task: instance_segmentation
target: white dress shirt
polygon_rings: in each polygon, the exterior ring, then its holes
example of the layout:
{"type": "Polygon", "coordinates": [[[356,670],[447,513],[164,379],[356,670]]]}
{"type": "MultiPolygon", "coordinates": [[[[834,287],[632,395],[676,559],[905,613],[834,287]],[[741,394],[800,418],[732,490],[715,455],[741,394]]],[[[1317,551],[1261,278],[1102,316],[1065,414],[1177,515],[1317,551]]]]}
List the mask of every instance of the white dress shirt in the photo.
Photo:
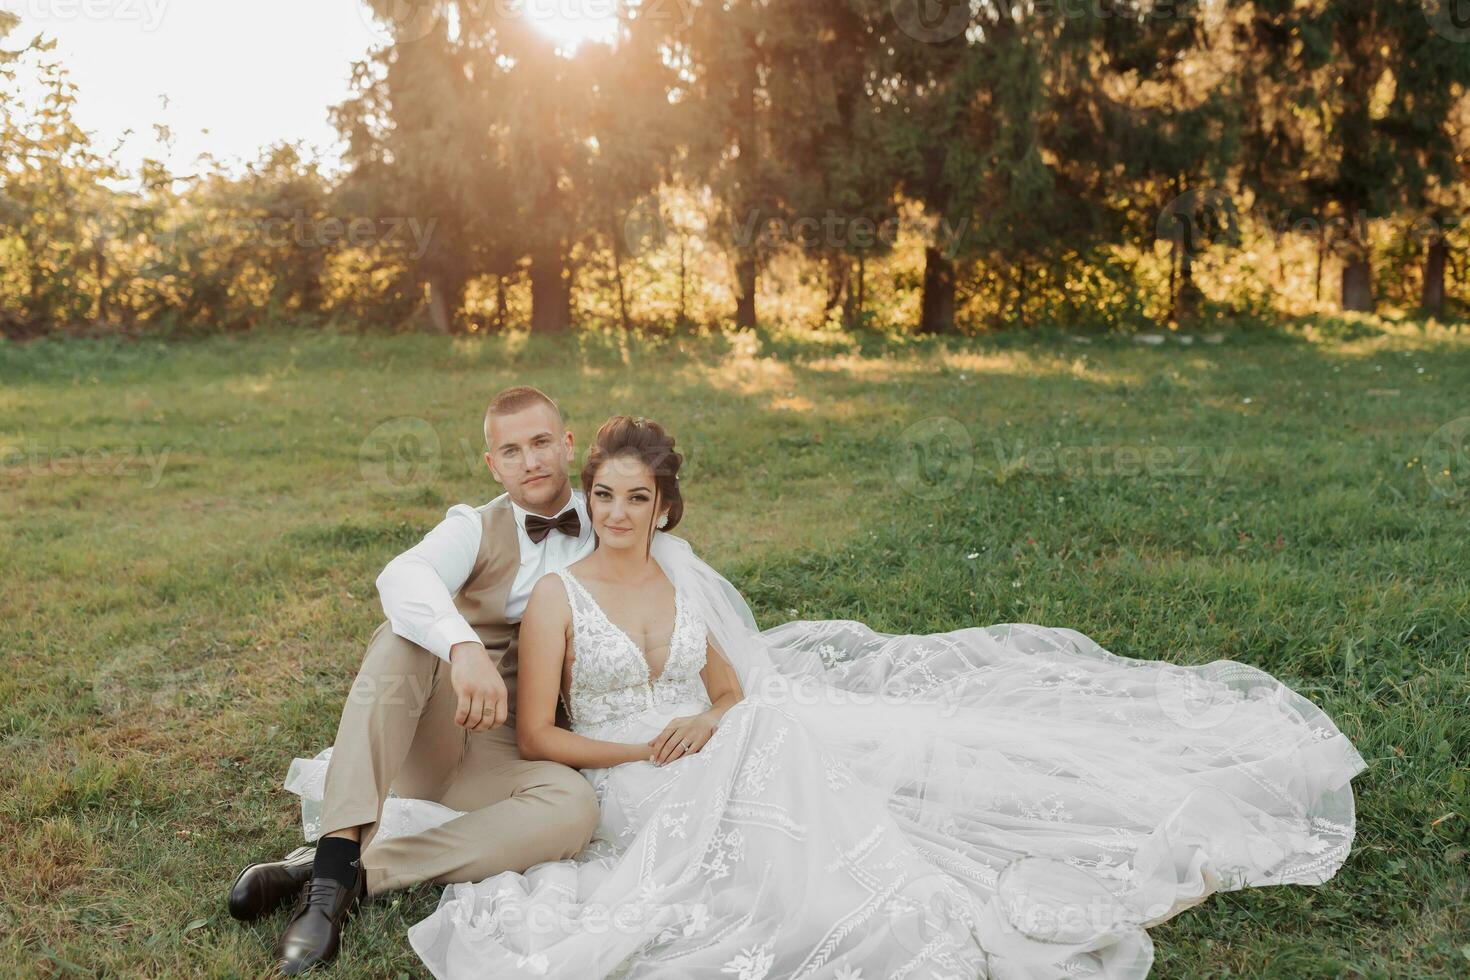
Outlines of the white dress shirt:
{"type": "MultiPolygon", "coordinates": [[[[483,531],[481,512],[507,495],[478,508],[462,504],[449,508],[445,518],[416,545],[390,561],[375,582],[392,631],[448,661],[451,648],[460,642],[478,642],[478,636],[452,602],[468,578],[480,548],[483,531]]],[[[575,508],[581,521],[581,534],[575,538],[554,529],[539,543],[532,542],[524,527],[528,512],[512,501],[521,563],[506,601],[507,622],[520,621],[533,587],[542,576],[564,568],[593,552],[594,539],[583,492],[573,489],[571,500],[555,517],[575,508]]]]}

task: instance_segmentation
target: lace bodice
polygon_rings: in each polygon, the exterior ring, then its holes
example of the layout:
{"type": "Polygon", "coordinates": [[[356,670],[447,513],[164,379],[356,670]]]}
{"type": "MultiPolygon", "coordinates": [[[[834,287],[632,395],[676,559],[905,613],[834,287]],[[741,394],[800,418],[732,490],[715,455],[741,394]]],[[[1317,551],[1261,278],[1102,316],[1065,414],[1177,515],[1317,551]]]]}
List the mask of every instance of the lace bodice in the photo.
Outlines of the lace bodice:
{"type": "Polygon", "coordinates": [[[650,710],[691,704],[709,705],[708,694],[700,674],[706,663],[707,631],[695,608],[675,586],[675,616],[668,657],[658,677],[652,677],[645,655],[629,635],[610,620],[593,597],[569,570],[559,570],[573,613],[573,655],[570,690],[566,703],[574,732],[592,737],[603,737],[619,724],[650,710]]]}

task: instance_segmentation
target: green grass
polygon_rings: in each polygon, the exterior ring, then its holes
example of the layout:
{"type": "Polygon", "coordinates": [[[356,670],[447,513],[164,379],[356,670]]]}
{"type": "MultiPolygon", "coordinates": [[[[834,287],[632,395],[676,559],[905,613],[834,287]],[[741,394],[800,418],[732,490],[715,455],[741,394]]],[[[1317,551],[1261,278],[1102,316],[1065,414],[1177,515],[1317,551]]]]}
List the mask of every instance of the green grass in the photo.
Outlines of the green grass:
{"type": "MultiPolygon", "coordinates": [[[[1470,414],[1470,340],[1436,328],[1372,324],[1345,331],[1232,332],[1220,346],[1022,335],[945,343],[811,338],[627,339],[604,333],[547,341],[273,333],[181,344],[46,341],[0,347],[0,614],[0,781],[0,975],[262,975],[281,918],[242,928],[223,912],[224,889],[243,862],[286,851],[299,840],[297,801],[279,788],[290,759],[327,745],[364,642],[381,617],[372,582],[383,564],[458,501],[483,502],[498,492],[478,462],[480,407],[496,387],[529,381],[558,396],[580,441],[610,412],[641,412],[669,424],[688,453],[686,537],[746,592],[761,619],[859,618],[885,631],[930,631],[1016,620],[1077,628],[1120,654],[1193,663],[1228,657],[1267,669],[1323,705],[1371,764],[1357,782],[1359,832],[1352,858],[1330,884],[1220,895],[1155,930],[1158,976],[1452,977],[1470,972],[1470,772],[1469,459],[1436,431],[1470,414]]],[[[421,888],[367,907],[350,928],[340,976],[419,974],[404,930],[436,904],[436,889],[421,888]]]]}

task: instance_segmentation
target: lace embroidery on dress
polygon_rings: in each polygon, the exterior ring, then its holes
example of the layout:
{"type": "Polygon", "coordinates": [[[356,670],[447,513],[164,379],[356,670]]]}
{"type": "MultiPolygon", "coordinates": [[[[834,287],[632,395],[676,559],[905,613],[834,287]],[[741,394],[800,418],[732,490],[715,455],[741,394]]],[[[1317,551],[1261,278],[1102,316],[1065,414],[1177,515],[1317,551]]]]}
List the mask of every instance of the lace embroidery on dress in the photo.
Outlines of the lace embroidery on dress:
{"type": "Polygon", "coordinates": [[[569,697],[565,699],[573,731],[591,737],[627,719],[654,708],[692,702],[709,702],[701,674],[706,662],[707,643],[704,626],[681,592],[675,587],[675,614],[669,654],[660,673],[654,677],[643,652],[626,632],[612,622],[592,595],[568,569],[556,571],[565,585],[573,615],[573,654],[569,697]]]}

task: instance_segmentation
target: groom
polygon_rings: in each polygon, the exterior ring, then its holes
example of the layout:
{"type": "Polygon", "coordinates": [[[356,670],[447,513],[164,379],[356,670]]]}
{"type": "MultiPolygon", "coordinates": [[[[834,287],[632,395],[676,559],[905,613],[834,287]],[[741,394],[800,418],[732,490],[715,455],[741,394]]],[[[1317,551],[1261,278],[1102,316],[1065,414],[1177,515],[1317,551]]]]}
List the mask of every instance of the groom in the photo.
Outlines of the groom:
{"type": "Polygon", "coordinates": [[[598,802],[590,785],[578,771],[557,763],[521,759],[513,726],[518,627],[533,585],[542,575],[565,567],[592,552],[594,541],[583,494],[569,485],[573,441],[553,400],[535,388],[521,386],[495,394],[485,416],[488,468],[507,492],[479,508],[457,505],[421,542],[389,562],[376,581],[387,619],[374,633],[342,714],[326,778],[320,840],[315,850],[300,848],[283,860],[246,867],[231,888],[228,905],[234,918],[250,921],[299,896],[276,950],[278,968],[290,976],[335,958],[343,923],[358,898],[424,882],[466,882],[573,856],[588,843],[599,819],[598,802]],[[434,800],[465,814],[429,831],[377,840],[374,834],[390,787],[399,797],[434,800]]]}

